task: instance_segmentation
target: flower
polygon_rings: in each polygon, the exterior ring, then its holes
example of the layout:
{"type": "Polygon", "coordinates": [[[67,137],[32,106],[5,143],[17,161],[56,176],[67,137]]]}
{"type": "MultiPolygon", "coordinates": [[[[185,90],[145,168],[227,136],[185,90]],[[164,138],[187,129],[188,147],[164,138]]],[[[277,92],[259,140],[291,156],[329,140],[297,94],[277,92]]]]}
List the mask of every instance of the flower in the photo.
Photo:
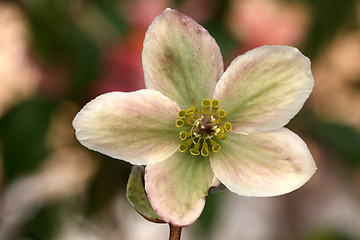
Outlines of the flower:
{"type": "Polygon", "coordinates": [[[125,35],[126,36],[105,52],[103,65],[104,68],[102,73],[96,81],[92,89],[91,95],[95,96],[110,91],[121,91],[128,92],[146,88],[145,87],[141,59],[141,55],[143,39],[148,26],[154,18],[156,16],[161,13],[166,6],[169,5],[169,0],[135,0],[131,1],[128,1],[122,9],[125,9],[124,16],[127,22],[129,22],[129,29],[125,35]]]}
{"type": "Polygon", "coordinates": [[[266,44],[277,44],[300,45],[306,38],[306,34],[310,25],[310,18],[308,9],[306,8],[304,4],[275,0],[231,0],[227,20],[227,26],[234,37],[241,41],[245,48],[249,49],[266,44]]]}
{"type": "Polygon", "coordinates": [[[302,55],[296,48],[284,46],[265,46],[254,49],[236,58],[223,74],[222,57],[218,45],[206,30],[190,18],[174,10],[168,9],[154,19],[145,36],[142,57],[146,89],[128,93],[114,92],[104,94],[91,101],[78,113],[73,122],[78,140],[88,148],[137,165],[146,165],[145,180],[145,189],[152,207],[164,220],[176,226],[187,226],[193,223],[202,212],[209,189],[218,186],[221,182],[231,191],[243,196],[272,196],[284,194],[297,189],[310,179],[316,170],[314,161],[305,143],[294,133],[283,127],[300,110],[313,88],[313,81],[309,59],[302,55]]]}

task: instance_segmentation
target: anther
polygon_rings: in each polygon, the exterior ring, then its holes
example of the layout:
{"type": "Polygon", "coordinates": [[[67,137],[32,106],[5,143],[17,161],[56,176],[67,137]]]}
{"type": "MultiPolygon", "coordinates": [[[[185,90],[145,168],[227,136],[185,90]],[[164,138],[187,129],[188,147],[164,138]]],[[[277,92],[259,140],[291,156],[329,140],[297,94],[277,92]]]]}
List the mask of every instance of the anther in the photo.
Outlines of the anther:
{"type": "Polygon", "coordinates": [[[211,116],[215,115],[215,114],[217,111],[220,103],[219,100],[215,99],[213,99],[211,103],[212,107],[211,112],[211,116]]]}
{"type": "Polygon", "coordinates": [[[195,144],[193,148],[190,149],[190,153],[193,155],[198,155],[200,154],[199,150],[200,144],[200,140],[198,140],[195,144]]]}
{"type": "Polygon", "coordinates": [[[182,152],[186,151],[187,147],[187,145],[185,144],[180,144],[178,148],[180,152],[182,152]]]}
{"type": "Polygon", "coordinates": [[[192,149],[189,150],[192,155],[196,156],[200,154],[201,153],[197,150],[192,148],[192,149]]]}
{"type": "Polygon", "coordinates": [[[179,135],[179,136],[181,140],[185,140],[192,135],[190,133],[185,131],[181,131],[179,135]]]}
{"type": "Polygon", "coordinates": [[[220,131],[219,134],[216,135],[219,139],[224,140],[227,138],[227,133],[224,131],[220,131]]]}
{"type": "Polygon", "coordinates": [[[182,119],[178,119],[175,124],[177,128],[178,127],[182,127],[184,124],[184,120],[182,119]]]}
{"type": "Polygon", "coordinates": [[[220,109],[218,112],[219,119],[220,118],[226,118],[226,113],[224,109],[220,109]]]}
{"type": "Polygon", "coordinates": [[[212,149],[214,152],[218,152],[220,149],[221,148],[219,144],[213,140],[211,139],[210,138],[210,143],[212,147],[212,149]]]}
{"type": "Polygon", "coordinates": [[[218,124],[222,122],[226,119],[227,116],[225,111],[224,109],[220,109],[217,114],[218,114],[218,119],[216,120],[216,124],[218,124]]]}
{"type": "Polygon", "coordinates": [[[178,117],[180,118],[184,118],[186,115],[186,111],[185,110],[181,110],[180,112],[179,110],[178,117]]]}
{"type": "Polygon", "coordinates": [[[194,106],[190,106],[187,110],[187,113],[193,113],[198,117],[200,117],[200,112],[198,108],[194,106]]]}
{"type": "Polygon", "coordinates": [[[212,102],[208,99],[206,99],[202,101],[203,111],[204,109],[204,114],[208,114],[210,109],[211,103],[212,102]]]}
{"type": "Polygon", "coordinates": [[[227,132],[231,131],[232,127],[231,123],[227,122],[224,124],[224,130],[227,132]]]}
{"type": "Polygon", "coordinates": [[[186,109],[186,114],[192,114],[196,111],[193,109],[188,109],[187,111],[186,109]]]}
{"type": "Polygon", "coordinates": [[[202,145],[201,154],[203,156],[208,156],[209,155],[208,146],[207,142],[204,140],[202,145]]]}

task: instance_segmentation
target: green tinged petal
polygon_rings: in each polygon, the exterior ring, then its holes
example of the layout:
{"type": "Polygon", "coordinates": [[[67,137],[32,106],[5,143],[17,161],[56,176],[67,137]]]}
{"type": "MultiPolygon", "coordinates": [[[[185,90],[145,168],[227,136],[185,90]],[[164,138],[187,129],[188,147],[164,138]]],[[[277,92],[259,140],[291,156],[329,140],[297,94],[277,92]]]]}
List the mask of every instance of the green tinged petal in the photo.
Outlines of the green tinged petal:
{"type": "Polygon", "coordinates": [[[143,166],[133,166],[130,174],[127,186],[127,197],[130,203],[132,204],[136,211],[146,219],[152,222],[159,223],[165,223],[161,218],[154,210],[151,206],[144,189],[143,180],[144,173],[145,171],[143,166]]]}
{"type": "Polygon", "coordinates": [[[316,170],[316,165],[305,143],[296,134],[285,128],[282,128],[278,130],[246,135],[234,133],[229,133],[227,139],[222,144],[221,150],[215,154],[210,155],[210,163],[215,176],[230,190],[240,195],[249,196],[257,196],[261,197],[281,195],[293,191],[300,187],[309,180],[316,170]]]}
{"type": "Polygon", "coordinates": [[[221,54],[218,45],[208,32],[201,26],[192,19],[174,10],[167,9],[153,21],[148,30],[145,37],[142,57],[145,80],[147,88],[159,91],[177,103],[183,109],[193,105],[199,107],[203,99],[207,98],[212,99],[216,83],[219,79],[223,72],[223,63],[221,54]]]}
{"type": "Polygon", "coordinates": [[[145,174],[145,188],[150,202],[155,211],[166,221],[176,226],[188,226],[195,222],[200,215],[204,207],[206,197],[210,188],[218,186],[219,182],[214,176],[209,164],[208,157],[198,156],[192,156],[188,153],[182,153],[178,151],[171,157],[157,164],[147,166],[145,174]]]}
{"type": "Polygon", "coordinates": [[[227,119],[232,125],[232,131],[240,133],[247,134],[278,129],[282,127],[289,122],[291,118],[295,116],[301,108],[313,89],[314,82],[309,59],[300,53],[296,48],[285,46],[264,46],[251,50],[235,59],[228,68],[217,84],[214,97],[220,100],[221,106],[227,112],[227,119]]]}
{"type": "Polygon", "coordinates": [[[175,125],[177,114],[180,110],[177,104],[159,92],[151,90],[139,90],[139,91],[127,93],[119,92],[113,92],[101,95],[87,104],[77,115],[73,121],[73,125],[76,131],[76,137],[84,146],[112,157],[119,159],[138,165],[142,165],[159,162],[170,156],[176,151],[179,144],[179,133],[175,125]]]}

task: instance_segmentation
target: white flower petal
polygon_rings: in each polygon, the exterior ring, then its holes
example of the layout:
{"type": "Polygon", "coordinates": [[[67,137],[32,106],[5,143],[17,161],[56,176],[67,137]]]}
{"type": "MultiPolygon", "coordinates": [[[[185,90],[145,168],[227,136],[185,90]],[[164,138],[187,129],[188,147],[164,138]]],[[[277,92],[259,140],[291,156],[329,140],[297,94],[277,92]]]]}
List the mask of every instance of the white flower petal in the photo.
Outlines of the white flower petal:
{"type": "Polygon", "coordinates": [[[173,156],[161,162],[154,165],[147,165],[145,175],[145,188],[150,202],[155,211],[166,221],[176,226],[188,226],[195,222],[200,215],[205,205],[205,199],[208,194],[209,188],[218,186],[219,183],[212,171],[207,157],[197,156],[193,156],[188,153],[182,153],[178,151],[173,156]]]}
{"type": "Polygon", "coordinates": [[[314,81],[311,71],[309,59],[300,53],[296,48],[285,46],[263,46],[258,48],[251,50],[235,59],[225,72],[217,84],[215,91],[214,98],[219,99],[221,104],[228,116],[227,120],[232,123],[233,131],[240,133],[246,134],[278,129],[288,123],[292,117],[296,115],[301,108],[313,89],[314,81]]]}
{"type": "Polygon", "coordinates": [[[202,26],[198,24],[192,19],[174,10],[167,9],[153,21],[148,30],[145,37],[142,56],[145,81],[147,88],[156,90],[161,92],[166,96],[173,100],[183,109],[193,105],[200,107],[203,99],[212,98],[216,84],[223,72],[223,62],[219,47],[214,39],[202,26]]]}
{"type": "Polygon", "coordinates": [[[77,115],[73,121],[73,125],[76,131],[76,136],[81,143],[88,148],[102,153],[115,158],[124,160],[136,165],[155,163],[163,160],[170,156],[176,151],[180,141],[178,136],[179,132],[175,125],[179,108],[176,103],[169,99],[159,92],[151,90],[139,90],[139,91],[127,93],[121,92],[112,92],[101,95],[87,104],[77,115]]]}
{"type": "Polygon", "coordinates": [[[293,191],[300,187],[309,180],[316,170],[315,163],[305,143],[296,134],[285,128],[282,128],[278,130],[247,135],[232,133],[228,134],[228,138],[223,142],[221,150],[215,154],[210,155],[210,162],[214,173],[219,180],[230,190],[240,195],[251,196],[274,196],[284,194],[293,191]]]}

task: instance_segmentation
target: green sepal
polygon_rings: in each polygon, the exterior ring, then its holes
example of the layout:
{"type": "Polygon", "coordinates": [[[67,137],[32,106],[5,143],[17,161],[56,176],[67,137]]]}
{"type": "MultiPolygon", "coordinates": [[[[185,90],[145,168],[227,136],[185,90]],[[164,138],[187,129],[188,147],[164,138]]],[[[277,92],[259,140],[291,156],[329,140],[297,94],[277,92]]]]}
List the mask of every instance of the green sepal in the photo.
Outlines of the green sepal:
{"type": "Polygon", "coordinates": [[[145,171],[143,166],[134,165],[132,168],[127,185],[127,198],[137,212],[142,216],[149,221],[156,223],[166,223],[155,211],[152,207],[145,192],[144,187],[144,173],[145,171]]]}

